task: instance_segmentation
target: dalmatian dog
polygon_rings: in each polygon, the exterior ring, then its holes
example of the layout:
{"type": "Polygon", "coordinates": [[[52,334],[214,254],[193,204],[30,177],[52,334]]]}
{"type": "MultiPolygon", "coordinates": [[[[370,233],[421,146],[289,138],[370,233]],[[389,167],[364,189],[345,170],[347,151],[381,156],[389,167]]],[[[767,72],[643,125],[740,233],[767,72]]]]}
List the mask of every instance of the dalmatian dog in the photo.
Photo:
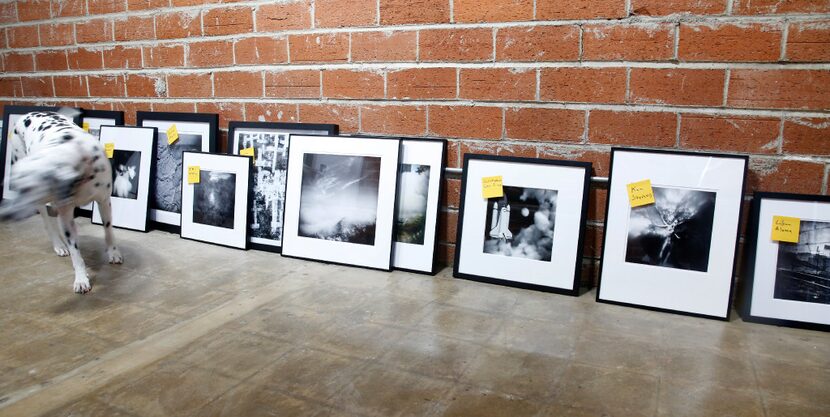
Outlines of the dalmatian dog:
{"type": "Polygon", "coordinates": [[[124,261],[116,245],[112,228],[111,203],[110,198],[112,190],[112,169],[102,147],[94,137],[76,125],[72,119],[78,112],[73,109],[62,109],[58,112],[33,112],[19,118],[13,129],[13,134],[6,150],[11,153],[10,185],[15,194],[7,197],[0,206],[0,220],[23,220],[39,211],[58,257],[71,256],[74,272],[74,292],[83,294],[90,291],[91,286],[84,261],[78,248],[78,235],[74,217],[74,209],[94,201],[98,203],[99,212],[104,225],[107,257],[110,263],[119,264],[124,261]]]}

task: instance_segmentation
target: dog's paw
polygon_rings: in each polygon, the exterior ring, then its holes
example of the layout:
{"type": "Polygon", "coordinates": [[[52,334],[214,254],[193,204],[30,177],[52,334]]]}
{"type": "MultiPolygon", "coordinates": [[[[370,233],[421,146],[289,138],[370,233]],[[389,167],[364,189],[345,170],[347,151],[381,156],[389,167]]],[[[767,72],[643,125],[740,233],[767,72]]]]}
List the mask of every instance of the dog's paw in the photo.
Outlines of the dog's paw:
{"type": "Polygon", "coordinates": [[[54,245],[53,248],[56,254],[60,257],[64,257],[69,256],[69,251],[68,249],[65,245],[62,244],[58,245],[54,245]]]}
{"type": "Polygon", "coordinates": [[[76,278],[73,285],[74,292],[80,294],[84,294],[88,293],[91,289],[91,284],[87,276],[82,279],[76,278]]]}
{"type": "Polygon", "coordinates": [[[108,249],[107,250],[108,259],[110,264],[122,264],[123,262],[123,257],[119,250],[117,248],[113,247],[108,249]]]}

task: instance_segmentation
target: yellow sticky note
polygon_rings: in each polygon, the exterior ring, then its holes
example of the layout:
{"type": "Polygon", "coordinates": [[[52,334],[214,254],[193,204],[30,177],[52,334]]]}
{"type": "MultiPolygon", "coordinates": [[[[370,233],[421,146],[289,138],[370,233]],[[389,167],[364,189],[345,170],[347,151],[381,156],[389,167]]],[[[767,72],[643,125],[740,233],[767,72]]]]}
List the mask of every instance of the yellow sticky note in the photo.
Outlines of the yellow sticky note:
{"type": "Polygon", "coordinates": [[[82,125],[82,127],[85,132],[89,132],[90,128],[90,124],[87,122],[83,122],[82,125]]]}
{"type": "Polygon", "coordinates": [[[195,184],[200,182],[200,166],[188,166],[188,184],[195,184]]]}
{"type": "Polygon", "coordinates": [[[106,155],[109,159],[113,158],[114,150],[114,143],[104,143],[104,148],[106,155]]]}
{"type": "Polygon", "coordinates": [[[627,184],[627,189],[631,207],[637,207],[649,204],[653,204],[655,201],[654,195],[650,180],[649,179],[627,184]]]}
{"type": "Polygon", "coordinates": [[[252,159],[252,163],[256,162],[255,161],[254,157],[255,159],[254,148],[252,147],[248,147],[250,148],[246,148],[239,151],[239,154],[245,156],[250,156],[252,159]]]}
{"type": "Polygon", "coordinates": [[[783,216],[773,216],[773,220],[771,236],[772,240],[784,242],[797,243],[799,239],[800,223],[800,219],[798,218],[783,216]]]}
{"type": "Polygon", "coordinates": [[[503,197],[503,176],[492,176],[490,177],[482,177],[482,195],[485,199],[490,198],[503,197]]]}
{"type": "Polygon", "coordinates": [[[179,136],[177,130],[176,124],[172,124],[167,130],[167,135],[168,145],[170,145],[177,141],[179,136]]]}

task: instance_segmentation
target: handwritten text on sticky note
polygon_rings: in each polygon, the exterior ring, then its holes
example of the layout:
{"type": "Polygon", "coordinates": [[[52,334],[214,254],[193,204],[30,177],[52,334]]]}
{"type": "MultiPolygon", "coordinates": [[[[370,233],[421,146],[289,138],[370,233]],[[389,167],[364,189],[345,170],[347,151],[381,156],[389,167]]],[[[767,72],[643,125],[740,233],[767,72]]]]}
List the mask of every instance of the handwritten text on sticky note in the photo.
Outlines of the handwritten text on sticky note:
{"type": "Polygon", "coordinates": [[[482,196],[485,198],[494,198],[503,196],[503,176],[491,176],[489,177],[482,177],[482,196]]]}
{"type": "Polygon", "coordinates": [[[783,216],[773,216],[772,232],[771,235],[772,240],[784,242],[797,243],[799,239],[800,223],[800,219],[798,218],[783,216]]]}
{"type": "Polygon", "coordinates": [[[200,182],[200,166],[188,166],[188,184],[195,184],[200,182]]]}
{"type": "Polygon", "coordinates": [[[167,130],[167,135],[168,145],[170,145],[177,141],[179,136],[178,133],[177,128],[175,124],[172,124],[167,130]]]}
{"type": "Polygon", "coordinates": [[[104,143],[104,148],[107,158],[111,159],[113,158],[114,150],[114,143],[104,143]]]}
{"type": "Polygon", "coordinates": [[[90,124],[87,122],[83,122],[82,124],[82,128],[85,132],[89,132],[90,128],[90,124]]]}
{"type": "Polygon", "coordinates": [[[631,207],[637,207],[649,204],[653,204],[655,202],[654,195],[650,180],[649,179],[627,184],[627,189],[631,207]]]}

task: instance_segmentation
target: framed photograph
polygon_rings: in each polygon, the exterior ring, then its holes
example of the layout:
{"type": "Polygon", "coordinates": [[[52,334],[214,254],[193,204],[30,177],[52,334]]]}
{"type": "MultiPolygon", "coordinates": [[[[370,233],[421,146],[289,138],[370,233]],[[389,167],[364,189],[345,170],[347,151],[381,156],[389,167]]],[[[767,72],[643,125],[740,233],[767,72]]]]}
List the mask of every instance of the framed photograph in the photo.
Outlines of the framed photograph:
{"type": "Polygon", "coordinates": [[[457,240],[453,276],[460,278],[570,295],[578,295],[581,270],[582,247],[587,211],[591,164],[586,162],[546,160],[542,159],[465,154],[457,232],[457,240]],[[483,197],[483,178],[501,177],[503,195],[490,198],[483,197]]]}
{"type": "Polygon", "coordinates": [[[241,150],[254,148],[254,171],[252,179],[253,199],[250,216],[250,248],[274,252],[281,252],[283,227],[282,223],[285,200],[285,185],[290,134],[308,134],[334,136],[338,135],[338,126],[333,124],[272,123],[268,122],[243,122],[231,121],[229,127],[227,149],[229,154],[238,155],[241,150]]]}
{"type": "MultiPolygon", "coordinates": [[[[124,126],[124,111],[118,111],[94,110],[81,109],[80,124],[85,129],[98,140],[100,139],[100,127],[106,125],[111,126],[124,126]]],[[[76,215],[88,217],[92,214],[93,202],[87,205],[76,209],[76,215]]]]}
{"type": "Polygon", "coordinates": [[[599,286],[597,290],[597,301],[724,320],[728,320],[735,270],[738,235],[748,160],[747,156],[659,150],[612,148],[611,167],[599,286]],[[628,185],[650,179],[654,203],[632,207],[628,185]]]}
{"type": "Polygon", "coordinates": [[[395,223],[395,237],[393,245],[393,268],[422,273],[434,274],[438,272],[436,250],[438,231],[438,214],[441,204],[447,142],[442,139],[401,139],[397,205],[397,211],[395,223]]]}
{"type": "Polygon", "coordinates": [[[183,155],[182,196],[182,218],[181,237],[241,249],[248,249],[248,216],[250,208],[250,200],[252,163],[250,157],[192,152],[186,151],[183,155]],[[188,170],[197,166],[199,173],[199,181],[191,184],[188,179],[188,170]]]}
{"type": "Polygon", "coordinates": [[[393,139],[291,135],[286,184],[286,195],[282,254],[286,256],[390,271],[395,218],[395,207],[400,141],[393,139]]]}
{"type": "MultiPolygon", "coordinates": [[[[109,160],[112,168],[113,184],[111,196],[113,226],[145,232],[148,230],[149,205],[154,167],[155,167],[156,133],[156,128],[114,126],[100,126],[99,139],[102,144],[112,143],[114,147],[113,156],[109,160]]],[[[97,202],[93,203],[92,222],[96,224],[102,224],[97,202]]]]}
{"type": "Polygon", "coordinates": [[[745,321],[825,331],[830,331],[830,196],[758,192],[753,197],[746,248],[746,271],[743,283],[744,292],[743,296],[742,315],[745,321]],[[781,229],[788,229],[793,242],[773,240],[773,229],[777,226],[781,229]],[[785,220],[778,219],[779,216],[790,217],[785,220]]]}
{"type": "Polygon", "coordinates": [[[137,126],[146,127],[153,127],[157,128],[156,172],[153,191],[150,201],[150,220],[154,227],[176,233],[180,231],[182,203],[181,199],[182,193],[181,189],[183,168],[182,152],[215,152],[218,132],[218,114],[149,112],[139,111],[137,115],[137,126]],[[179,137],[171,144],[168,140],[168,131],[174,126],[179,137]]]}

